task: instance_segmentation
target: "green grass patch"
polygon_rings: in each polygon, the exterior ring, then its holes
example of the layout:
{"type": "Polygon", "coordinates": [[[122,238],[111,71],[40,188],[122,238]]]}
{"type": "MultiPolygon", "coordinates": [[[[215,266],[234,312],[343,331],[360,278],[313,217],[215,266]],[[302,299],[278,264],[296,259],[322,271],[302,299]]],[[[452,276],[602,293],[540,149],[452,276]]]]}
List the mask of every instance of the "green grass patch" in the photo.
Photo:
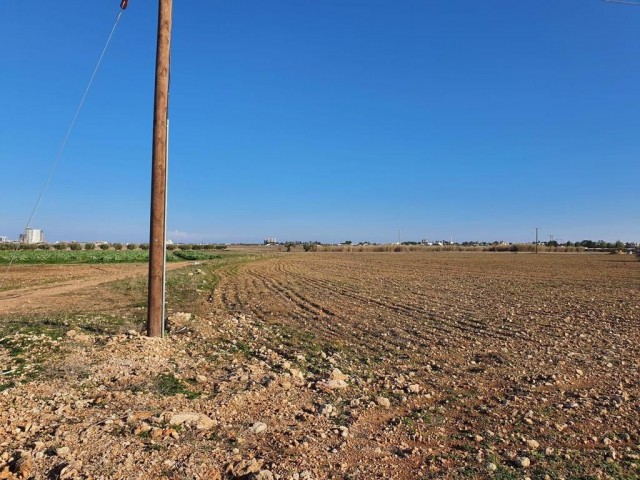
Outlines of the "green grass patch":
{"type": "Polygon", "coordinates": [[[246,342],[240,341],[235,342],[230,344],[230,353],[241,353],[247,358],[251,358],[253,355],[251,348],[246,342]]]}
{"type": "Polygon", "coordinates": [[[182,381],[171,374],[161,374],[156,377],[155,383],[158,393],[164,396],[174,396],[181,393],[190,399],[198,398],[199,394],[188,389],[186,385],[182,381]]]}
{"type": "Polygon", "coordinates": [[[11,381],[8,382],[0,383],[0,392],[7,390],[15,386],[16,385],[15,382],[11,381]]]}
{"type": "Polygon", "coordinates": [[[45,335],[53,340],[57,340],[64,336],[68,330],[72,329],[89,333],[110,335],[120,333],[138,326],[138,320],[133,318],[126,318],[116,315],[111,315],[87,313],[64,313],[66,314],[50,315],[44,318],[24,316],[5,318],[0,318],[0,337],[18,334],[23,335],[45,335]]]}

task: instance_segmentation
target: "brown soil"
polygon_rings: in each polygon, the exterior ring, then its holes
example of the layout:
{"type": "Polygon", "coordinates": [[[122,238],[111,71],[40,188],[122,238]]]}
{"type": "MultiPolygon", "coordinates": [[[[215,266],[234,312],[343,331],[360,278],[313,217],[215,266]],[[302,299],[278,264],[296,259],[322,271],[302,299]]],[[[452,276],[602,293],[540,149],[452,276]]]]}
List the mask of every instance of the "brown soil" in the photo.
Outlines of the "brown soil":
{"type": "MultiPolygon", "coordinates": [[[[133,331],[115,336],[85,328],[80,317],[62,326],[62,339],[30,332],[8,333],[0,344],[0,360],[20,372],[0,395],[0,478],[235,478],[239,479],[508,478],[637,478],[640,473],[640,263],[614,256],[571,255],[392,253],[308,253],[282,255],[212,271],[207,265],[187,267],[173,282],[185,296],[186,286],[195,293],[188,314],[172,312],[165,340],[146,339],[133,331]]],[[[92,289],[92,297],[109,297],[114,311],[126,313],[127,298],[120,290],[92,289]]],[[[94,298],[87,311],[102,303],[94,298]]],[[[36,305],[46,312],[50,301],[36,305]]],[[[185,306],[169,296],[169,304],[185,306]]]]}
{"type": "MultiPolygon", "coordinates": [[[[4,291],[0,291],[0,315],[9,314],[31,314],[38,312],[43,314],[71,309],[79,309],[90,310],[88,305],[96,303],[101,304],[98,291],[95,287],[119,280],[144,276],[148,270],[148,264],[96,265],[77,264],[79,265],[37,265],[13,266],[3,279],[4,291]]],[[[183,267],[189,263],[182,262],[167,264],[168,271],[183,267]]]]}

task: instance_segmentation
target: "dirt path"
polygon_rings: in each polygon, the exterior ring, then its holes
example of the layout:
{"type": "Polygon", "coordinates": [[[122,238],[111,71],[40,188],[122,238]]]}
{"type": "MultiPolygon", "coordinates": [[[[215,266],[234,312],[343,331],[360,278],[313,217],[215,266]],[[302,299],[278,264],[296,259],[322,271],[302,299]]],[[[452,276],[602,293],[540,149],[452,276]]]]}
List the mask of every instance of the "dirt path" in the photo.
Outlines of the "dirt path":
{"type": "MultiPolygon", "coordinates": [[[[86,293],[92,289],[104,284],[120,280],[145,276],[148,270],[147,264],[89,265],[33,265],[18,267],[10,274],[9,281],[20,281],[28,286],[0,292],[0,315],[25,313],[33,310],[35,306],[61,307],[72,306],[78,293],[86,293]]],[[[180,262],[167,264],[168,272],[188,265],[191,262],[180,262]]]]}

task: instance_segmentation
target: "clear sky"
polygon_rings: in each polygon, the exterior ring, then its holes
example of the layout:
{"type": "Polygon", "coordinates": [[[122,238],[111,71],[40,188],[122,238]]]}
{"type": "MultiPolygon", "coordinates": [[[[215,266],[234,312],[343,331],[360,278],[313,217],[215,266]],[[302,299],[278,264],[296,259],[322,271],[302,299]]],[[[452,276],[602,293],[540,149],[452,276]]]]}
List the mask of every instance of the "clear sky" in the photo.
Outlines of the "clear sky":
{"type": "MultiPolygon", "coordinates": [[[[281,240],[366,241],[385,242],[428,239],[533,241],[535,226],[541,227],[541,238],[640,241],[640,134],[640,8],[590,0],[401,0],[192,0],[174,2],[168,237],[175,241],[257,242],[268,236],[281,240]]],[[[157,1],[131,0],[32,226],[44,229],[49,240],[100,240],[141,242],[148,240],[151,142],[157,1]]],[[[0,234],[17,238],[32,208],[119,9],[119,0],[1,1],[0,7],[0,234]]]]}

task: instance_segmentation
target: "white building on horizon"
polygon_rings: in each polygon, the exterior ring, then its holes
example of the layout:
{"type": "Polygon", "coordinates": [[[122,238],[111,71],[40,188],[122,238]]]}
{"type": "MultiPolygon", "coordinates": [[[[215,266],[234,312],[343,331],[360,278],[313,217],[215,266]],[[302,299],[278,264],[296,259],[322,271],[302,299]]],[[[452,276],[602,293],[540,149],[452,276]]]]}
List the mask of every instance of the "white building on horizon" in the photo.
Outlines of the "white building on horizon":
{"type": "Polygon", "coordinates": [[[26,244],[30,244],[43,243],[45,242],[43,230],[39,229],[25,228],[24,233],[20,235],[20,240],[19,238],[20,243],[26,244]]]}

